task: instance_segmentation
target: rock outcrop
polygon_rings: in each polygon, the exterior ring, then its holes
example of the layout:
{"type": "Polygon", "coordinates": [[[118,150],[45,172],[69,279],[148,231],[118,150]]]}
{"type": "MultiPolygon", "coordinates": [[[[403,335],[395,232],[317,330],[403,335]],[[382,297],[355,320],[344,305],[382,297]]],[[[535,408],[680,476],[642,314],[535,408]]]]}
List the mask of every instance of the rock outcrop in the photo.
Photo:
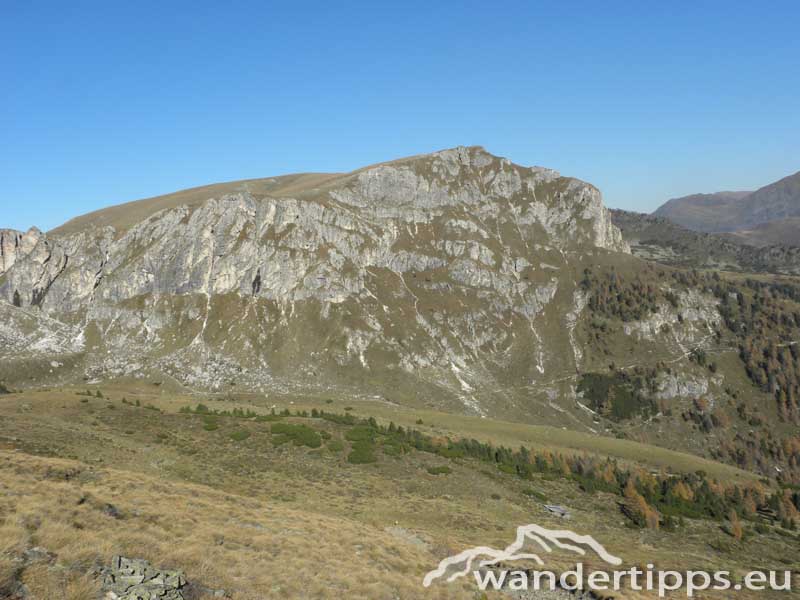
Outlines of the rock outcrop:
{"type": "Polygon", "coordinates": [[[36,246],[44,235],[37,228],[33,227],[26,232],[22,232],[9,229],[0,229],[0,276],[11,268],[17,261],[27,256],[36,246]]]}
{"type": "Polygon", "coordinates": [[[522,167],[472,146],[377,165],[345,175],[297,176],[231,184],[221,196],[190,192],[109,209],[109,215],[97,213],[47,235],[29,234],[0,277],[0,297],[12,313],[0,331],[15,356],[59,351],[82,358],[82,375],[93,377],[154,375],[175,379],[191,387],[220,389],[352,386],[382,394],[442,395],[476,413],[482,413],[481,389],[503,398],[503,387],[523,386],[574,355],[568,340],[547,339],[546,327],[573,325],[574,265],[599,253],[630,251],[593,186],[546,169],[522,167]],[[553,300],[564,294],[564,310],[553,300]]]}
{"type": "Polygon", "coordinates": [[[181,571],[160,570],[151,566],[149,562],[139,559],[132,559],[119,556],[115,556],[110,567],[103,569],[100,575],[100,579],[104,595],[104,600],[187,600],[182,592],[188,583],[181,571]]]}

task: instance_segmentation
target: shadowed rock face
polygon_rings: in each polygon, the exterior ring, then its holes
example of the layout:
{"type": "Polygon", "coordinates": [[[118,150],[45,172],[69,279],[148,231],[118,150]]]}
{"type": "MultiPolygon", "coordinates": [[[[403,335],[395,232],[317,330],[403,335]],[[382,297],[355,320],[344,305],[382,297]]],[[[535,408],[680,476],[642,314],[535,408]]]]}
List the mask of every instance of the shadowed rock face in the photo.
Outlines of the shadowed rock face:
{"type": "Polygon", "coordinates": [[[521,167],[478,148],[459,148],[371,167],[347,175],[311,177],[284,188],[250,187],[157,210],[127,227],[73,228],[46,236],[27,234],[25,250],[14,255],[0,276],[0,298],[8,304],[0,337],[18,356],[35,352],[26,341],[34,338],[50,352],[83,353],[88,376],[166,374],[189,386],[216,389],[232,384],[256,390],[273,387],[346,385],[382,393],[404,387],[444,391],[471,411],[482,412],[476,389],[501,385],[512,374],[521,380],[542,374],[559,353],[545,350],[546,343],[569,343],[542,339],[542,326],[551,320],[572,322],[556,308],[546,314],[557,294],[569,299],[563,312],[571,312],[576,284],[571,262],[598,252],[629,252],[595,188],[547,169],[521,167]]]}

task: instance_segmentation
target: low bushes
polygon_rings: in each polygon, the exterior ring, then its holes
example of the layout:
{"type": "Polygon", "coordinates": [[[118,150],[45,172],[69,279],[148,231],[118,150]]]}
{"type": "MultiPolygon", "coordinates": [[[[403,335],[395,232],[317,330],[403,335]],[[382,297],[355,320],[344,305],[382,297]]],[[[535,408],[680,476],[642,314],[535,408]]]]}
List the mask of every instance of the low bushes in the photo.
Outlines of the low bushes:
{"type": "Polygon", "coordinates": [[[428,467],[427,472],[432,475],[439,475],[448,474],[452,473],[452,469],[447,466],[437,466],[435,467],[428,467]]]}
{"type": "Polygon", "coordinates": [[[377,461],[375,454],[375,444],[373,440],[364,440],[355,441],[352,445],[351,450],[347,458],[348,462],[354,464],[362,464],[373,463],[377,461]]]}
{"type": "Polygon", "coordinates": [[[273,435],[273,444],[277,446],[290,441],[296,446],[306,446],[312,448],[319,448],[322,444],[322,439],[318,432],[312,428],[302,424],[282,423],[274,423],[271,427],[271,432],[273,435]]]}

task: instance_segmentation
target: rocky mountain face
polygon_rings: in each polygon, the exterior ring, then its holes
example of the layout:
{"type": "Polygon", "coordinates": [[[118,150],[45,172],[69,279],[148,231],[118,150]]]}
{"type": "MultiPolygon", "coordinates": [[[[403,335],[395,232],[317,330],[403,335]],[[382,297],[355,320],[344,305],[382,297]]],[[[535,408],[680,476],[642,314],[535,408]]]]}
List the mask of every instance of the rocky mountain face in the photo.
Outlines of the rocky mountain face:
{"type": "Polygon", "coordinates": [[[214,186],[115,207],[74,221],[48,234],[2,232],[3,263],[0,273],[0,377],[21,384],[30,373],[48,372],[55,381],[76,378],[143,377],[211,390],[350,389],[421,404],[432,403],[481,414],[491,405],[515,406],[531,383],[577,367],[581,355],[569,335],[586,303],[577,284],[584,264],[630,251],[593,186],[544,168],[519,166],[476,147],[458,148],[370,167],[345,175],[303,175],[214,186]]]}
{"type": "Polygon", "coordinates": [[[22,232],[9,229],[0,229],[0,276],[10,269],[16,261],[28,255],[35,247],[42,237],[42,233],[37,228],[32,228],[26,232],[22,232]]]}
{"type": "MultiPolygon", "coordinates": [[[[770,222],[772,232],[788,229],[780,223],[785,220],[800,217],[800,171],[781,180],[763,187],[753,192],[722,192],[714,194],[698,194],[670,200],[655,211],[652,215],[666,218],[689,229],[710,233],[748,231],[770,222]]],[[[772,243],[792,243],[798,236],[791,225],[788,230],[792,237],[767,238],[772,243]]],[[[742,238],[745,242],[751,237],[756,240],[760,239],[757,235],[749,236],[743,234],[742,238]]]]}

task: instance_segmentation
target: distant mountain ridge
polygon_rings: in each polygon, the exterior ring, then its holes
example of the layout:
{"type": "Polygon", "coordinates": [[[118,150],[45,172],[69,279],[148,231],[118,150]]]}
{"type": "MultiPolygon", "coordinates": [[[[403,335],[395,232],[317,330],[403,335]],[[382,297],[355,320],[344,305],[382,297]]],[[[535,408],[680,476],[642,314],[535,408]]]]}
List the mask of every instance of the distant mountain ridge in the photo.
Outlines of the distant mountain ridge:
{"type": "Polygon", "coordinates": [[[615,209],[611,209],[612,221],[620,230],[635,256],[669,265],[682,267],[719,269],[730,271],[769,273],[788,275],[800,275],[800,219],[792,218],[780,221],[787,226],[775,233],[771,227],[760,226],[756,230],[717,234],[694,231],[677,224],[667,218],[615,209]],[[765,238],[768,233],[775,241],[756,243],[755,237],[765,238]],[[780,244],[781,237],[790,240],[791,244],[780,244]],[[787,231],[787,227],[796,227],[794,233],[787,231]]]}
{"type": "Polygon", "coordinates": [[[752,192],[721,192],[713,194],[697,194],[669,200],[654,212],[653,216],[666,218],[675,223],[692,230],[709,233],[727,233],[749,230],[753,233],[740,236],[742,242],[757,245],[763,245],[779,243],[796,243],[797,238],[792,227],[787,228],[781,221],[800,216],[800,171],[752,192]]]}
{"type": "Polygon", "coordinates": [[[689,229],[710,233],[730,230],[724,220],[734,211],[737,204],[750,196],[753,192],[743,191],[724,191],[710,194],[703,193],[690,195],[669,200],[651,214],[656,217],[662,217],[689,229]]]}

